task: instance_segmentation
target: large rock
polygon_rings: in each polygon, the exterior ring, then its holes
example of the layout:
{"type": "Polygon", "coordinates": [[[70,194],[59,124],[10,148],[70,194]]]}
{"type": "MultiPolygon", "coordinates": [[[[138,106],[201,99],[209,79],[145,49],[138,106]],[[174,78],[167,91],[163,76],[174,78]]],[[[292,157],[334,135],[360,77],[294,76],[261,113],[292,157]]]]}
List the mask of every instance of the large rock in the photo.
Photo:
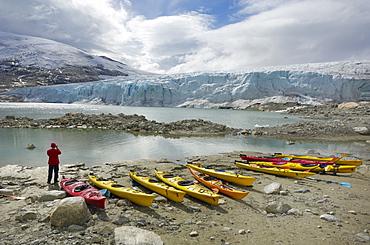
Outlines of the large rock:
{"type": "Polygon", "coordinates": [[[354,102],[345,102],[343,103],[338,105],[338,108],[343,109],[356,109],[359,105],[358,103],[354,102]]]}
{"type": "Polygon", "coordinates": [[[353,127],[353,130],[358,133],[362,135],[370,135],[370,131],[369,128],[365,127],[353,127]]]}
{"type": "Polygon", "coordinates": [[[119,227],[114,230],[115,236],[115,244],[118,245],[162,245],[164,244],[162,240],[161,241],[161,237],[152,232],[142,229],[130,226],[122,226],[124,227],[119,227]]]}
{"type": "Polygon", "coordinates": [[[52,225],[59,227],[67,227],[71,225],[82,225],[92,218],[92,216],[86,205],[85,200],[81,197],[70,197],[63,199],[52,213],[50,219],[52,225]]]}
{"type": "Polygon", "coordinates": [[[264,189],[265,193],[270,194],[276,194],[280,193],[281,189],[282,191],[282,186],[281,184],[277,182],[274,182],[264,187],[264,189]]]}

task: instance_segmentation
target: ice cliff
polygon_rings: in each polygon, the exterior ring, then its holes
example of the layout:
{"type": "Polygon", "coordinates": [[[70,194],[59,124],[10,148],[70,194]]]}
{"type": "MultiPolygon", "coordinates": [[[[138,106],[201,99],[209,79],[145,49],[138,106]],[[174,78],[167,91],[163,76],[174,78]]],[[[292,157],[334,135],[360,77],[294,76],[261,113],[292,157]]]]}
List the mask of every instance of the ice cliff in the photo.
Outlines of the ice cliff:
{"type": "Polygon", "coordinates": [[[6,94],[22,97],[29,101],[68,103],[96,103],[133,106],[197,107],[210,108],[245,108],[255,103],[278,102],[294,102],[310,104],[330,102],[336,102],[370,100],[370,61],[346,62],[310,64],[296,66],[261,68],[249,71],[221,72],[214,72],[168,75],[154,75],[119,77],[108,80],[85,83],[39,87],[28,87],[7,92],[6,94]]]}

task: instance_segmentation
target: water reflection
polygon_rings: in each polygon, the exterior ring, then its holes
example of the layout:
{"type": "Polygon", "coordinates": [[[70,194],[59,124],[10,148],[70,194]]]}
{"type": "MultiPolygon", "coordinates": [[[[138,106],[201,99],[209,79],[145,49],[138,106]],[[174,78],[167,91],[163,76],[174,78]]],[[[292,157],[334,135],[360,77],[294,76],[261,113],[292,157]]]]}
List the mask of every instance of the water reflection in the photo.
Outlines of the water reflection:
{"type": "Polygon", "coordinates": [[[300,154],[310,149],[314,149],[323,154],[354,153],[359,157],[370,158],[370,150],[368,144],[341,142],[336,143],[314,142],[297,142],[293,145],[287,145],[284,140],[249,138],[241,136],[211,137],[175,137],[153,136],[142,134],[133,134],[111,130],[69,129],[0,129],[0,166],[8,164],[16,164],[32,166],[45,166],[47,162],[46,152],[51,142],[57,142],[62,152],[60,157],[62,164],[70,164],[83,161],[88,166],[104,164],[105,162],[120,161],[134,159],[165,158],[172,161],[184,164],[187,157],[199,155],[207,155],[235,151],[253,151],[265,153],[283,152],[300,154]],[[26,148],[30,142],[37,147],[31,151],[26,148]]]}

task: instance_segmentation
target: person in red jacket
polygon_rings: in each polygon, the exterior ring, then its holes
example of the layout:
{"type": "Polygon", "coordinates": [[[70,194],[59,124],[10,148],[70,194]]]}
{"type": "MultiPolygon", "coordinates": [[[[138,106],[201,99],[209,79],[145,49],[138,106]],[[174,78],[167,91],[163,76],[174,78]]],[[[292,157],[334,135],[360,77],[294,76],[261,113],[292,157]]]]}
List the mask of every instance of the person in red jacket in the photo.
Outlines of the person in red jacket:
{"type": "Polygon", "coordinates": [[[52,177],[53,171],[54,173],[54,183],[58,183],[58,179],[59,165],[60,161],[59,160],[59,156],[61,153],[61,152],[58,148],[57,144],[55,143],[51,143],[51,149],[47,150],[47,155],[49,156],[48,163],[49,167],[48,172],[48,178],[47,183],[50,184],[52,177]]]}

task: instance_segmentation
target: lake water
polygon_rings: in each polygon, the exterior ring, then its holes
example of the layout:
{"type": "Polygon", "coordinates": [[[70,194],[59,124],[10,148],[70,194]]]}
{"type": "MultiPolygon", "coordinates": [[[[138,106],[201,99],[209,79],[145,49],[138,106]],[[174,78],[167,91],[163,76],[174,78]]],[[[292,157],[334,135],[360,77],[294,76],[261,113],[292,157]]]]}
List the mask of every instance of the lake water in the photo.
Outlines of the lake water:
{"type": "MultiPolygon", "coordinates": [[[[62,164],[70,164],[83,161],[87,166],[100,165],[107,162],[137,159],[163,158],[183,164],[186,162],[186,158],[191,156],[217,154],[234,151],[255,151],[263,153],[272,153],[276,152],[301,154],[310,149],[316,150],[323,154],[352,153],[359,157],[370,158],[369,145],[365,143],[351,142],[330,143],[324,142],[297,142],[293,145],[287,145],[284,140],[262,139],[240,136],[210,137],[169,137],[127,133],[112,130],[80,129],[0,129],[0,166],[11,164],[17,164],[31,166],[45,166],[47,161],[46,151],[51,142],[57,142],[62,152],[60,159],[62,164]],[[30,142],[37,147],[31,151],[26,148],[30,142]]],[[[23,116],[34,118],[51,118],[61,116],[69,112],[79,112],[92,114],[109,113],[116,114],[120,113],[144,115],[147,119],[162,122],[169,122],[187,119],[202,119],[238,128],[253,128],[257,125],[266,125],[273,126],[285,123],[291,123],[303,119],[293,116],[286,116],[279,113],[229,110],[181,108],[104,106],[98,105],[74,104],[13,103],[0,103],[0,118],[8,115],[23,116]]]]}

